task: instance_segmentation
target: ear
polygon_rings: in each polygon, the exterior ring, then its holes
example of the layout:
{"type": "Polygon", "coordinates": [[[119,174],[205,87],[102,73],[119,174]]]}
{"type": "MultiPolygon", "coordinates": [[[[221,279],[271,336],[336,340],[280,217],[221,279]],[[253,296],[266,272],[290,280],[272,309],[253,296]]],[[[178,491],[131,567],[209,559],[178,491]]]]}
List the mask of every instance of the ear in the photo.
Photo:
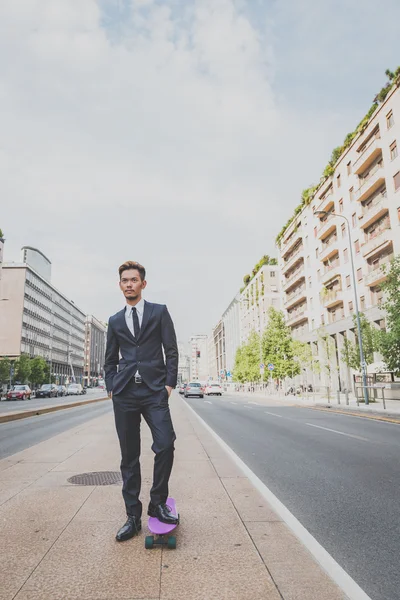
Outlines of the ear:
{"type": "Polygon", "coordinates": [[[147,285],[147,281],[145,279],[142,283],[142,289],[145,289],[147,285]]]}

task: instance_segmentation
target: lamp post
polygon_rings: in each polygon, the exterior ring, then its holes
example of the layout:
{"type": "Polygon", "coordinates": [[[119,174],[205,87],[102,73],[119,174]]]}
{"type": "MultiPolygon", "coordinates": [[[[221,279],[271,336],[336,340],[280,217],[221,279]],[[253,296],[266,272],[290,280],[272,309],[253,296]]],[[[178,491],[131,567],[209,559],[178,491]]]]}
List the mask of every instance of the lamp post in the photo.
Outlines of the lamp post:
{"type": "Polygon", "coordinates": [[[358,333],[359,349],[361,368],[365,405],[369,404],[368,392],[367,387],[366,366],[363,349],[363,344],[361,327],[356,286],[356,281],[351,237],[349,220],[345,216],[332,212],[322,211],[318,210],[313,212],[315,216],[326,216],[330,215],[342,218],[346,221],[348,234],[351,265],[354,294],[355,307],[357,326],[358,333]]]}

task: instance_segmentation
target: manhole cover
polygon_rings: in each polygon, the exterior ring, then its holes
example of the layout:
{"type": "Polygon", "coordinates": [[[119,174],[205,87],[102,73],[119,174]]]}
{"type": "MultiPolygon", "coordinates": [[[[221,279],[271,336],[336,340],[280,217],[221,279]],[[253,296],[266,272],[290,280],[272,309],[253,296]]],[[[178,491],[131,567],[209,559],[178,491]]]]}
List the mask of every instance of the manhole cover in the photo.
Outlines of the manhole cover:
{"type": "Polygon", "coordinates": [[[76,485],[91,486],[96,485],[96,486],[120,484],[122,480],[120,472],[108,471],[104,471],[102,472],[92,472],[75,475],[69,478],[68,482],[76,485]]]}

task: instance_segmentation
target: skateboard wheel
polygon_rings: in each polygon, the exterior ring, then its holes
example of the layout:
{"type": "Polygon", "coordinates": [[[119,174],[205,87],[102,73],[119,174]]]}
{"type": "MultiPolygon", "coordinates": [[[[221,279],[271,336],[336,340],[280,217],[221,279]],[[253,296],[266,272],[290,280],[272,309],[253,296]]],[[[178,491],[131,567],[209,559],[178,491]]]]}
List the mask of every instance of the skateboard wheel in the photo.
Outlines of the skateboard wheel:
{"type": "Polygon", "coordinates": [[[146,536],[145,541],[145,548],[148,549],[152,549],[154,546],[154,536],[146,536]]]}
{"type": "Polygon", "coordinates": [[[176,538],[175,536],[171,536],[168,538],[167,545],[168,549],[176,549],[176,538]]]}

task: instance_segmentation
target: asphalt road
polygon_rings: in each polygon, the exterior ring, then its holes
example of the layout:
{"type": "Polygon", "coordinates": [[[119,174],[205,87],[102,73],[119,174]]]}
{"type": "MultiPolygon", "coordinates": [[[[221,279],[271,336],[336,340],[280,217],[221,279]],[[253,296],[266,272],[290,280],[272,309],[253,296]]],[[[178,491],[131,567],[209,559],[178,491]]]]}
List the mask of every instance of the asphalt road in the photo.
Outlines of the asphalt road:
{"type": "Polygon", "coordinates": [[[191,398],[186,401],[236,453],[373,600],[400,600],[400,425],[297,407],[267,405],[264,401],[226,394],[222,397],[191,398]]]}
{"type": "MultiPolygon", "coordinates": [[[[83,406],[76,407],[32,417],[4,423],[0,423],[0,459],[4,458],[47,439],[90,420],[108,413],[112,411],[112,402],[108,400],[105,401],[83,406]]],[[[87,396],[82,396],[82,398],[87,398],[87,396]]]]}
{"type": "Polygon", "coordinates": [[[104,390],[100,391],[94,390],[89,390],[85,395],[74,395],[49,398],[33,398],[30,400],[2,400],[0,403],[0,414],[5,414],[9,412],[18,412],[35,409],[39,409],[48,406],[66,404],[83,400],[83,401],[93,399],[106,397],[108,393],[104,390]]]}

